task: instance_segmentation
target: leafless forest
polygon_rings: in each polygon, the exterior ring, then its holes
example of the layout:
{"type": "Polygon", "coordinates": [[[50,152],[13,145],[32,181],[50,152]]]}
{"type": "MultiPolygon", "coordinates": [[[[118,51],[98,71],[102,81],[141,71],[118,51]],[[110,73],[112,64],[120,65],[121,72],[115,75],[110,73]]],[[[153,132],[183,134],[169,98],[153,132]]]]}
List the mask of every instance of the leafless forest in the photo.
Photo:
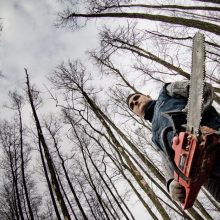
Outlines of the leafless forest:
{"type": "Polygon", "coordinates": [[[26,78],[26,85],[9,93],[8,111],[14,112],[10,119],[5,119],[1,115],[0,126],[0,148],[1,152],[0,165],[1,170],[0,187],[0,219],[5,220],[32,219],[44,220],[67,219],[111,220],[115,219],[150,219],[157,220],[179,219],[214,220],[220,219],[220,206],[203,188],[193,208],[183,211],[178,203],[172,201],[166,189],[165,182],[159,157],[151,141],[151,125],[133,115],[127,107],[125,100],[131,92],[138,91],[151,94],[155,99],[163,83],[176,80],[189,79],[191,70],[192,37],[198,31],[204,33],[206,48],[206,81],[213,85],[215,93],[215,105],[217,109],[220,102],[220,53],[220,37],[220,6],[219,1],[210,0],[206,1],[153,1],[112,0],[88,0],[83,4],[72,3],[67,0],[62,0],[62,4],[67,4],[66,10],[58,13],[56,24],[58,28],[69,29],[76,31],[95,22],[99,28],[99,46],[92,51],[87,51],[88,60],[72,59],[56,65],[52,74],[48,75],[47,91],[49,99],[38,88],[31,80],[31,74],[28,69],[24,69],[24,78],[26,78]],[[138,203],[140,208],[145,209],[146,215],[142,218],[135,216],[131,203],[138,203]],[[48,102],[52,103],[48,109],[43,106],[48,102]]]}

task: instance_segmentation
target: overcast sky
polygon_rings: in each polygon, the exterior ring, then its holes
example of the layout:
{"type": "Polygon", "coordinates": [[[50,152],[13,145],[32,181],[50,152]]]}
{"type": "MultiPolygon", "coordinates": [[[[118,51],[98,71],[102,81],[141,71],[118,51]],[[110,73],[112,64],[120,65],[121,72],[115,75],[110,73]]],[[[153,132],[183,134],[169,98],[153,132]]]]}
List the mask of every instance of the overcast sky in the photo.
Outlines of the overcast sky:
{"type": "MultiPolygon", "coordinates": [[[[47,74],[52,72],[59,63],[74,58],[86,59],[85,51],[96,47],[97,43],[97,32],[95,26],[96,22],[91,22],[86,27],[79,31],[74,32],[70,30],[62,28],[59,29],[54,26],[57,16],[57,12],[62,9],[61,3],[57,0],[39,0],[35,1],[27,0],[0,0],[0,16],[3,26],[3,30],[0,34],[0,70],[4,77],[0,79],[0,113],[2,119],[7,113],[7,109],[1,107],[7,103],[7,99],[8,91],[25,87],[25,75],[24,68],[28,68],[31,78],[31,83],[36,83],[38,87],[42,86],[45,82],[47,74]]],[[[136,217],[140,219],[147,214],[143,207],[136,206],[137,199],[130,201],[136,217]]]]}
{"type": "Polygon", "coordinates": [[[45,82],[46,74],[50,73],[60,62],[72,58],[85,58],[85,50],[90,49],[95,47],[97,41],[95,28],[91,25],[79,31],[74,32],[70,30],[62,28],[57,29],[54,25],[57,17],[57,12],[63,8],[59,0],[40,0],[36,1],[24,0],[0,0],[0,17],[3,24],[3,30],[0,34],[0,70],[4,76],[4,78],[0,78],[0,95],[1,105],[5,102],[8,91],[12,89],[24,87],[25,85],[25,77],[24,68],[28,68],[32,81],[38,84],[42,84],[45,82]]]}
{"type": "MultiPolygon", "coordinates": [[[[87,27],[75,32],[62,28],[57,29],[54,25],[57,17],[57,13],[62,10],[62,6],[59,0],[0,0],[0,18],[3,25],[3,29],[0,33],[0,72],[5,76],[0,79],[0,110],[1,118],[3,118],[6,111],[1,108],[7,101],[7,95],[9,90],[19,89],[25,87],[25,75],[24,68],[28,68],[28,72],[30,73],[32,83],[36,83],[38,87],[42,86],[45,83],[46,75],[52,72],[58,64],[70,58],[77,59],[75,58],[85,59],[85,51],[96,47],[97,43],[97,32],[95,26],[95,22],[90,22],[87,27]]],[[[147,214],[144,208],[138,205],[136,199],[130,200],[133,213],[136,217],[139,220],[145,219],[147,214]]]]}

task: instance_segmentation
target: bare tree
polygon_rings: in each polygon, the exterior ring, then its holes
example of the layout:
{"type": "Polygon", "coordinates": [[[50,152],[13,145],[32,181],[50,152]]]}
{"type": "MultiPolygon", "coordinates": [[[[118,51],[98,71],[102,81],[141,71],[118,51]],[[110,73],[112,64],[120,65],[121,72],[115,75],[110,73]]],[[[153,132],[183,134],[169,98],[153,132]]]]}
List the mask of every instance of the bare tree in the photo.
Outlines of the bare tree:
{"type": "MultiPolygon", "coordinates": [[[[58,133],[60,129],[60,125],[59,125],[58,121],[55,120],[50,117],[50,121],[49,122],[45,121],[45,126],[49,133],[53,141],[54,147],[56,149],[59,159],[60,159],[62,168],[67,181],[71,191],[73,195],[79,209],[84,219],[88,219],[85,212],[83,207],[78,197],[75,189],[74,188],[68,173],[68,171],[65,165],[65,160],[61,154],[59,149],[58,138],[58,133]]],[[[76,215],[75,218],[77,218],[76,215]]]]}
{"type": "Polygon", "coordinates": [[[28,189],[26,181],[25,172],[25,168],[24,153],[24,149],[23,132],[23,128],[22,111],[23,101],[23,97],[16,92],[10,92],[9,95],[11,99],[12,103],[12,108],[13,108],[17,111],[18,115],[19,123],[20,144],[20,148],[21,166],[22,180],[25,194],[25,198],[27,203],[28,209],[28,215],[30,215],[30,219],[34,219],[33,211],[32,211],[30,199],[30,192],[28,192],[28,189]]]}
{"type": "MultiPolygon", "coordinates": [[[[14,215],[19,219],[19,218],[24,219],[23,207],[22,202],[21,193],[20,176],[20,170],[19,168],[20,164],[17,164],[20,162],[19,157],[19,138],[17,137],[18,133],[16,131],[16,125],[10,123],[6,121],[4,121],[1,126],[1,130],[0,135],[1,145],[3,149],[4,154],[7,159],[4,162],[4,167],[6,174],[8,178],[4,180],[7,181],[11,184],[11,188],[12,190],[8,196],[14,196],[12,198],[12,202],[8,202],[16,206],[11,209],[15,211],[14,215]]],[[[10,199],[10,197],[9,198],[6,199],[10,199]]]]}
{"type": "MultiPolygon", "coordinates": [[[[194,19],[181,16],[163,15],[159,14],[147,13],[141,13],[133,11],[125,12],[123,12],[119,9],[121,9],[120,4],[116,4],[116,6],[113,2],[113,5],[104,6],[104,10],[103,8],[99,9],[101,7],[100,6],[96,4],[98,8],[92,7],[91,10],[86,13],[82,13],[74,12],[76,11],[70,9],[66,10],[62,13],[60,13],[60,25],[69,25],[73,27],[73,28],[77,28],[81,27],[77,19],[80,18],[84,18],[87,20],[93,18],[118,18],[137,19],[141,19],[154,21],[158,21],[170,24],[179,25],[187,27],[196,28],[201,30],[210,32],[215,34],[218,35],[220,34],[220,30],[219,26],[213,23],[209,22],[202,21],[198,19],[194,19]],[[108,9],[110,9],[113,11],[108,12],[108,9]],[[107,10],[107,12],[104,11],[107,10]]],[[[153,5],[150,7],[155,8],[163,8],[163,6],[155,6],[153,5]]],[[[131,7],[128,3],[127,7],[130,9],[133,9],[132,4],[131,7]]],[[[175,6],[174,5],[174,9],[179,7],[175,6]]],[[[122,6],[123,9],[126,6],[122,6]]],[[[143,4],[141,7],[144,8],[143,4]]],[[[165,8],[167,7],[166,5],[165,8]]]]}
{"type": "MultiPolygon", "coordinates": [[[[153,92],[165,83],[178,79],[189,79],[191,70],[192,37],[198,30],[206,34],[206,79],[213,84],[216,104],[220,103],[219,71],[220,57],[219,51],[220,43],[217,37],[220,33],[219,20],[219,6],[217,1],[194,1],[193,4],[166,2],[159,1],[155,2],[150,1],[138,2],[130,0],[87,0],[77,8],[77,2],[67,1],[61,2],[68,5],[67,9],[59,14],[60,26],[64,25],[76,29],[86,26],[90,22],[95,19],[99,27],[99,46],[88,54],[97,70],[90,67],[90,72],[83,61],[70,61],[60,64],[49,78],[55,87],[55,92],[48,90],[61,111],[55,116],[41,122],[37,112],[40,103],[39,92],[30,85],[28,73],[26,69],[27,92],[36,129],[31,131],[37,138],[26,137],[26,126],[23,120],[23,98],[16,92],[10,93],[11,99],[11,107],[17,112],[16,117],[10,121],[1,121],[0,132],[0,148],[4,157],[1,161],[1,168],[4,178],[0,182],[0,218],[7,219],[72,219],[93,219],[97,220],[110,219],[136,219],[129,202],[129,197],[135,198],[146,211],[146,215],[154,220],[161,219],[215,219],[215,214],[219,214],[219,206],[206,191],[200,194],[193,208],[184,212],[176,202],[172,201],[166,189],[166,183],[162,170],[161,162],[157,156],[157,150],[151,141],[151,124],[134,116],[128,108],[125,99],[130,92],[153,92]],[[41,170],[37,170],[48,187],[42,201],[38,193],[34,194],[33,189],[32,172],[28,170],[31,151],[26,138],[37,143],[37,148],[42,164],[41,170]],[[123,184],[123,189],[117,186],[123,184]],[[114,22],[104,22],[108,20],[114,22]]],[[[2,27],[0,23],[0,32],[2,27]]]]}
{"type": "Polygon", "coordinates": [[[115,146],[122,156],[130,168],[130,171],[139,185],[150,198],[157,207],[164,219],[169,218],[165,211],[159,202],[147,183],[144,178],[130,159],[125,151],[123,146],[119,142],[115,136],[112,130],[108,124],[109,122],[117,131],[117,132],[121,134],[125,140],[129,142],[120,130],[115,126],[113,122],[111,122],[95,103],[89,96],[85,89],[85,85],[86,79],[85,70],[82,66],[81,70],[81,65],[77,62],[74,63],[69,63],[68,68],[63,65],[60,66],[59,69],[51,79],[56,86],[60,88],[64,89],[71,93],[71,91],[78,91],[79,95],[83,97],[89,105],[89,106],[106,130],[110,138],[110,142],[115,146]],[[105,121],[107,119],[108,123],[105,121]]]}
{"type": "Polygon", "coordinates": [[[62,194],[60,188],[57,178],[56,173],[54,169],[53,163],[53,159],[51,157],[48,146],[47,146],[43,133],[40,122],[37,115],[34,103],[33,96],[31,88],[27,71],[27,69],[25,69],[27,80],[27,90],[30,103],[34,117],[35,122],[39,139],[39,146],[42,145],[44,152],[45,157],[47,162],[48,167],[51,177],[52,186],[55,193],[64,217],[66,219],[71,219],[70,216],[69,212],[66,205],[62,194]]]}

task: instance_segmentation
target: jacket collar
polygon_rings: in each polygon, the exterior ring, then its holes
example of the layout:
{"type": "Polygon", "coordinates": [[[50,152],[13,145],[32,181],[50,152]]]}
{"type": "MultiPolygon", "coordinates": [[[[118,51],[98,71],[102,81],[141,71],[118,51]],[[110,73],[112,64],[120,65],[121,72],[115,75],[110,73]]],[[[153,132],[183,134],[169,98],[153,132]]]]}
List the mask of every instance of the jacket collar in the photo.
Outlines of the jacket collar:
{"type": "Polygon", "coordinates": [[[148,121],[152,122],[152,120],[154,113],[154,109],[156,102],[156,100],[152,100],[152,102],[151,100],[145,108],[145,112],[144,110],[145,114],[144,116],[145,120],[150,120],[148,121]]]}

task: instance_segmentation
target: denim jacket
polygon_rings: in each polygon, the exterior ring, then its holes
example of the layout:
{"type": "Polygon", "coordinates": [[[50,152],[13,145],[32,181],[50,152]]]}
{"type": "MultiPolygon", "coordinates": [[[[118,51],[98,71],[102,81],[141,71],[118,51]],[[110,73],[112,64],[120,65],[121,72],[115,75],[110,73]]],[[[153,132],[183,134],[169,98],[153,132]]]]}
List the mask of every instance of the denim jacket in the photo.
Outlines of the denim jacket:
{"type": "MultiPolygon", "coordinates": [[[[174,111],[178,111],[180,112],[184,110],[187,104],[187,98],[178,94],[171,96],[167,88],[171,84],[165,84],[159,94],[158,99],[153,101],[147,106],[145,110],[145,114],[144,118],[152,123],[152,140],[155,145],[156,149],[159,153],[161,155],[164,168],[165,172],[165,176],[167,183],[173,179],[173,170],[169,162],[162,140],[161,135],[164,128],[169,127],[173,125],[171,121],[166,117],[164,115],[165,112],[174,111]]],[[[220,127],[220,117],[215,108],[210,105],[213,102],[209,100],[209,105],[204,111],[202,118],[201,125],[205,125],[214,129],[218,130],[220,127]]],[[[171,147],[173,137],[174,133],[172,131],[168,133],[167,137],[170,147],[171,147]]],[[[181,113],[179,117],[182,117],[181,113]]]]}
{"type": "MultiPolygon", "coordinates": [[[[144,118],[152,123],[152,142],[156,145],[156,149],[164,151],[163,144],[161,140],[161,134],[164,128],[169,127],[173,125],[171,121],[166,117],[165,117],[164,113],[169,112],[175,111],[180,112],[184,111],[187,104],[188,96],[188,91],[187,85],[188,81],[182,81],[184,82],[169,83],[165,84],[160,92],[157,100],[151,101],[145,110],[145,114],[144,118]],[[177,85],[176,88],[172,85],[177,85]],[[179,89],[179,94],[178,92],[179,89]]],[[[206,84],[205,89],[204,96],[206,96],[204,105],[202,118],[201,125],[205,125],[211,128],[218,130],[220,127],[220,117],[218,113],[215,108],[211,106],[213,97],[211,89],[210,84],[206,84]]],[[[169,144],[171,144],[173,135],[171,131],[168,135],[169,144]]],[[[181,113],[179,117],[183,117],[181,113]]]]}
{"type": "MultiPolygon", "coordinates": [[[[160,149],[157,150],[161,150],[164,152],[165,150],[162,143],[161,134],[164,128],[172,126],[172,124],[170,120],[166,117],[164,115],[165,112],[174,111],[179,111],[181,112],[185,107],[187,103],[187,98],[182,97],[180,98],[172,97],[167,94],[166,88],[167,84],[162,88],[162,89],[157,100],[155,104],[154,111],[152,119],[152,140],[155,145],[160,149]]],[[[173,132],[169,132],[168,136],[168,140],[170,144],[172,140],[173,132]]]]}

